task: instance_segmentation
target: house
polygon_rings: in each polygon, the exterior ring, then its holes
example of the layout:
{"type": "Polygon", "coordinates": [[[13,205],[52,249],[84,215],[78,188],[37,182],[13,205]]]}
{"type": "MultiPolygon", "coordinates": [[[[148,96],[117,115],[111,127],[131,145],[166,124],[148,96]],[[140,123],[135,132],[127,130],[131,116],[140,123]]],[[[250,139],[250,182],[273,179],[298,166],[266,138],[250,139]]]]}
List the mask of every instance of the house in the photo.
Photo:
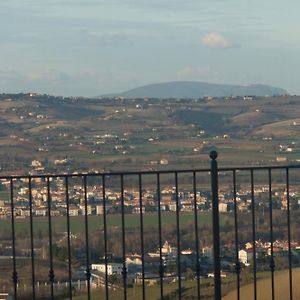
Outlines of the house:
{"type": "Polygon", "coordinates": [[[226,203],[219,203],[219,212],[227,212],[228,210],[228,204],[226,203]]]}
{"type": "Polygon", "coordinates": [[[246,101],[248,100],[249,101],[250,100],[251,101],[255,99],[255,96],[253,95],[246,95],[242,98],[246,101]]]}
{"type": "Polygon", "coordinates": [[[43,207],[35,209],[35,215],[38,216],[47,216],[48,211],[47,210],[46,208],[41,208],[43,207]]]}
{"type": "Polygon", "coordinates": [[[177,208],[176,203],[171,204],[167,205],[169,206],[169,211],[176,212],[177,208]]]}
{"type": "Polygon", "coordinates": [[[18,214],[22,217],[30,217],[30,209],[23,208],[23,209],[18,210],[18,214]]]}
{"type": "Polygon", "coordinates": [[[42,167],[42,163],[40,161],[36,160],[32,160],[31,165],[31,166],[35,168],[38,167],[42,167]]]}
{"type": "Polygon", "coordinates": [[[51,216],[55,217],[56,216],[60,216],[61,215],[61,211],[58,209],[52,209],[51,212],[51,216]]]}
{"type": "Polygon", "coordinates": [[[90,205],[81,205],[79,206],[81,214],[83,215],[88,214],[86,215],[91,215],[92,213],[92,206],[90,205]]]}
{"type": "Polygon", "coordinates": [[[79,209],[78,207],[74,205],[70,205],[69,210],[69,216],[78,216],[79,214],[79,209]]]}
{"type": "Polygon", "coordinates": [[[141,210],[139,206],[135,206],[137,207],[134,207],[132,213],[136,214],[140,214],[141,211],[144,215],[145,211],[145,207],[143,206],[141,210]]]}
{"type": "MultiPolygon", "coordinates": [[[[100,205],[96,205],[96,215],[103,215],[104,209],[104,208],[102,204],[100,205]]],[[[107,205],[107,203],[105,207],[106,213],[106,214],[108,213],[112,206],[111,205],[107,205]]]]}
{"type": "Polygon", "coordinates": [[[253,249],[251,248],[247,248],[249,249],[243,249],[239,250],[238,255],[239,261],[244,264],[247,265],[249,265],[251,260],[253,259],[253,249]]]}
{"type": "Polygon", "coordinates": [[[161,249],[162,254],[172,254],[170,253],[176,254],[177,252],[177,248],[175,247],[171,247],[171,245],[167,242],[169,241],[165,241],[165,242],[161,249]]]}
{"type": "MultiPolygon", "coordinates": [[[[119,263],[108,263],[107,266],[107,273],[109,276],[114,274],[118,275],[122,275],[123,268],[123,264],[119,263]]],[[[106,267],[105,263],[100,263],[102,264],[92,264],[91,267],[92,270],[96,270],[102,273],[106,273],[106,267]]]]}
{"type": "Polygon", "coordinates": [[[148,252],[149,257],[152,258],[156,258],[160,257],[160,252],[161,254],[164,265],[166,265],[172,262],[176,261],[177,255],[177,247],[171,247],[171,245],[167,242],[169,241],[165,241],[165,242],[161,248],[161,252],[158,248],[156,252],[148,252]]]}
{"type": "Polygon", "coordinates": [[[287,157],[283,157],[277,156],[276,158],[276,162],[286,162],[287,161],[287,157]]]}
{"type": "Polygon", "coordinates": [[[168,163],[168,160],[163,158],[163,159],[160,160],[160,164],[163,165],[168,165],[169,161],[168,163]]]}

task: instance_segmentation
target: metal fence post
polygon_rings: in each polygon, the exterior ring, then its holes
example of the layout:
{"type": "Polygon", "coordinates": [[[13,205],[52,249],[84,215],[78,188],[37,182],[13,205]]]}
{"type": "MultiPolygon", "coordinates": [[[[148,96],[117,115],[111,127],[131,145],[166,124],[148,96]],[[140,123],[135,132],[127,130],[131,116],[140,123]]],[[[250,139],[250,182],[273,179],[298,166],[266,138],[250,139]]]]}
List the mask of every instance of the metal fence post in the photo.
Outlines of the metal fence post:
{"type": "Polygon", "coordinates": [[[211,164],[211,182],[212,204],[212,210],[213,232],[213,244],[214,266],[214,282],[215,296],[215,300],[221,300],[221,276],[220,253],[220,237],[219,214],[219,209],[218,204],[219,206],[218,191],[218,167],[217,158],[218,154],[215,150],[210,152],[211,164]]]}

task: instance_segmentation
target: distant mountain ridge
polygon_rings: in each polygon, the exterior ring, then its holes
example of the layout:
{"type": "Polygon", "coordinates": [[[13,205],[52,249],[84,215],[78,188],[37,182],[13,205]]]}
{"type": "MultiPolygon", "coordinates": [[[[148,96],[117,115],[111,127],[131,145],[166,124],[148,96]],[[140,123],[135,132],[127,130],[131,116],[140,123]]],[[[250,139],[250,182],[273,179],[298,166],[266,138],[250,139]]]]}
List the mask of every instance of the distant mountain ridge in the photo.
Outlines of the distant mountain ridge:
{"type": "Polygon", "coordinates": [[[216,84],[192,81],[175,81],[171,82],[151,84],[132,89],[124,92],[104,95],[102,96],[111,97],[122,96],[128,98],[142,98],[146,97],[153,98],[200,98],[208,96],[216,97],[237,96],[244,96],[248,95],[259,96],[288,95],[289,93],[284,89],[262,84],[254,84],[245,86],[237,85],[216,84]]]}

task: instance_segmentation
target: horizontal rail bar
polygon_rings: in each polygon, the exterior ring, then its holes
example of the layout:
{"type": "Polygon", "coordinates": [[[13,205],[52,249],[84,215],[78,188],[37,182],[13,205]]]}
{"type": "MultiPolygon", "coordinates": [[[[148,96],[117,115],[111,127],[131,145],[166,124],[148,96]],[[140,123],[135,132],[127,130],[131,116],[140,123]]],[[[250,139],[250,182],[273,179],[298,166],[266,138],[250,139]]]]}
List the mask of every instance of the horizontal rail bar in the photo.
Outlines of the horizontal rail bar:
{"type": "MultiPolygon", "coordinates": [[[[176,169],[170,170],[142,171],[135,171],[113,172],[104,172],[94,173],[85,172],[73,174],[67,173],[56,173],[58,174],[53,173],[36,175],[6,175],[0,176],[0,180],[20,179],[39,178],[43,179],[59,177],[64,178],[69,177],[78,178],[87,176],[89,177],[106,176],[104,177],[115,176],[119,176],[124,175],[122,176],[139,175],[146,175],[167,174],[172,174],[176,173],[180,174],[187,173],[194,173],[192,172],[199,173],[209,172],[212,170],[208,168],[201,169],[184,169],[180,170],[176,169]]],[[[300,164],[292,165],[275,165],[253,166],[246,166],[224,167],[219,167],[218,170],[219,172],[240,171],[252,170],[287,169],[296,169],[300,168],[300,164]]]]}

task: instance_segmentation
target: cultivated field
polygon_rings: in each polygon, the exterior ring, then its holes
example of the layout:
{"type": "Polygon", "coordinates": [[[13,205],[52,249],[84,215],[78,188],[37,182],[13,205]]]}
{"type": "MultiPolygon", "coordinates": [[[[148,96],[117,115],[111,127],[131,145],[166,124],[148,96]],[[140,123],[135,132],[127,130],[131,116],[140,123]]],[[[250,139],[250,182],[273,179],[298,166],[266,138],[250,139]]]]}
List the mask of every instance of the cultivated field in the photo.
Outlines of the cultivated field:
{"type": "MultiPolygon", "coordinates": [[[[286,300],[284,299],[289,299],[289,274],[287,270],[275,273],[275,299],[286,300]]],[[[262,279],[257,282],[257,300],[267,300],[272,299],[271,286],[271,277],[262,279]]],[[[293,299],[300,299],[300,289],[298,283],[300,279],[300,269],[293,269],[293,299]]],[[[253,283],[242,286],[240,295],[241,299],[246,300],[250,300],[254,299],[254,294],[253,283]]],[[[225,300],[233,300],[237,299],[236,296],[236,291],[232,291],[222,299],[225,300]]]]}
{"type": "Polygon", "coordinates": [[[37,172],[31,165],[32,160],[36,159],[40,161],[43,169],[38,172],[64,172],[101,170],[145,170],[178,168],[205,167],[209,166],[208,152],[214,147],[219,151],[219,160],[221,165],[242,164],[268,164],[275,163],[278,156],[284,157],[287,161],[296,162],[300,153],[299,123],[300,99],[295,96],[257,98],[248,102],[241,98],[192,99],[80,99],[56,97],[41,94],[31,98],[28,94],[10,95],[2,94],[0,98],[0,168],[3,174],[37,172]],[[57,165],[53,162],[66,158],[66,164],[57,165]],[[165,160],[168,164],[161,164],[160,160],[165,160]]]}
{"type": "MultiPolygon", "coordinates": [[[[41,234],[43,235],[48,233],[48,217],[36,217],[33,221],[33,225],[34,234],[41,234]]],[[[80,233],[84,233],[85,229],[84,216],[80,216],[76,217],[70,217],[71,232],[75,234],[80,233]]],[[[66,217],[52,217],[52,228],[53,232],[62,232],[66,231],[67,225],[66,217]]],[[[103,229],[103,216],[88,216],[88,224],[90,231],[93,231],[103,229]]],[[[132,228],[140,228],[140,218],[139,214],[129,214],[125,216],[125,227],[129,229],[132,228]]],[[[158,217],[157,213],[147,213],[143,215],[143,222],[145,227],[157,228],[158,224],[158,217]]],[[[29,233],[29,218],[24,219],[16,219],[15,226],[16,234],[24,234],[29,233]]],[[[120,228],[122,220],[120,214],[107,215],[107,224],[109,228],[120,228]]],[[[161,214],[162,216],[162,225],[176,225],[176,214],[171,212],[166,212],[161,214]]],[[[182,212],[180,215],[180,223],[182,227],[189,223],[193,223],[194,219],[194,214],[191,212],[182,212]]],[[[198,214],[198,226],[206,225],[211,223],[211,212],[203,212],[198,214]]],[[[0,220],[0,236],[10,234],[11,226],[10,220],[4,220],[0,220]]],[[[226,218],[222,221],[226,222],[226,218]]]]}

